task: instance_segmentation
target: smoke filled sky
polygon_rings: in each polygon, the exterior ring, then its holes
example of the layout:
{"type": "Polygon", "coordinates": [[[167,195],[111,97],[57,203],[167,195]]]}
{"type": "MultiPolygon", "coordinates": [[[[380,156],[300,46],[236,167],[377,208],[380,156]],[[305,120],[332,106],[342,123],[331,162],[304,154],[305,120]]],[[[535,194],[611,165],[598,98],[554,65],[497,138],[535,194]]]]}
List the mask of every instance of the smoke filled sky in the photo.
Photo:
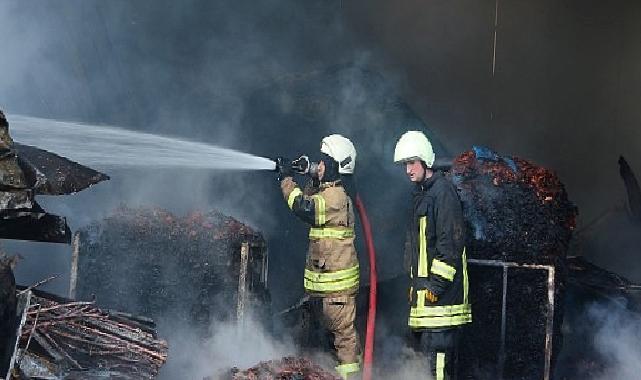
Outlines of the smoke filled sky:
{"type": "MultiPolygon", "coordinates": [[[[342,64],[354,64],[373,69],[392,86],[387,87],[409,103],[451,155],[477,144],[489,146],[503,153],[525,157],[557,171],[580,210],[579,227],[604,211],[625,203],[625,193],[615,165],[619,154],[625,155],[636,173],[641,173],[641,109],[635,104],[641,90],[641,52],[637,44],[641,29],[641,5],[633,1],[518,1],[497,2],[488,0],[370,2],[356,1],[185,1],[67,1],[58,3],[10,0],[0,4],[0,33],[3,37],[0,65],[0,106],[9,113],[121,126],[200,140],[242,150],[257,149],[264,155],[279,152],[278,142],[265,149],[254,136],[266,136],[280,128],[266,121],[249,132],[236,129],[247,115],[247,97],[253,91],[272,82],[342,64]]],[[[318,140],[322,132],[302,129],[300,140],[318,140]]],[[[345,85],[346,99],[354,99],[352,86],[345,85]]],[[[382,149],[379,159],[390,162],[382,149]]],[[[329,121],[341,123],[340,114],[329,121]]]]}

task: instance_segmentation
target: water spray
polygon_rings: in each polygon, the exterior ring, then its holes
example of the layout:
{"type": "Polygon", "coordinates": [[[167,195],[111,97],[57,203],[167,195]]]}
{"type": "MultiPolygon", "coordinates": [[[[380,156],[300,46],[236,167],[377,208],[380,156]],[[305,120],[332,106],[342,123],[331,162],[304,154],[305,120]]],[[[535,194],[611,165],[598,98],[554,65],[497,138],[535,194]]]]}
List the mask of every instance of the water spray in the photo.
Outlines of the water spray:
{"type": "Polygon", "coordinates": [[[273,160],[202,142],[129,130],[117,127],[77,123],[15,115],[11,115],[11,133],[15,140],[23,144],[35,146],[61,155],[89,166],[99,168],[147,168],[203,169],[224,170],[273,170],[277,167],[273,160]]]}

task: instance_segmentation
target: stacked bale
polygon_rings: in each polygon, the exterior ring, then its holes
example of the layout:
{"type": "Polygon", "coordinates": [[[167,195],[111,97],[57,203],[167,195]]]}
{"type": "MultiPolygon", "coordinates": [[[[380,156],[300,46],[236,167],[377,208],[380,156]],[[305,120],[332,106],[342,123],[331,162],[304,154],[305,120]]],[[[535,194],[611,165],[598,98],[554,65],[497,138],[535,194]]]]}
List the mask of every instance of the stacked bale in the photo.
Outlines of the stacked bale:
{"type": "MultiPolygon", "coordinates": [[[[94,297],[99,305],[164,320],[171,319],[174,323],[193,324],[207,328],[211,319],[227,320],[235,317],[239,284],[240,259],[241,245],[245,243],[264,246],[264,241],[261,235],[242,223],[217,211],[205,213],[193,213],[180,218],[162,209],[141,208],[137,209],[121,208],[112,215],[80,230],[80,239],[78,273],[78,295],[80,299],[90,299],[94,297]]],[[[254,285],[254,294],[262,300],[266,299],[266,287],[258,281],[254,285]]],[[[261,263],[255,263],[250,254],[248,266],[249,271],[260,269],[261,263]]],[[[256,278],[249,273],[248,281],[256,278]]]]}
{"type": "Polygon", "coordinates": [[[577,209],[569,200],[564,187],[554,172],[517,157],[504,157],[484,148],[475,147],[473,151],[465,152],[455,159],[452,169],[452,179],[457,187],[464,206],[464,212],[468,230],[467,246],[474,258],[503,260],[524,263],[540,263],[559,264],[565,258],[572,232],[576,224],[577,209]]]}
{"type": "Polygon", "coordinates": [[[486,148],[475,147],[472,151],[466,152],[455,159],[450,174],[462,200],[467,231],[466,247],[469,259],[488,260],[483,263],[477,262],[470,265],[470,295],[473,307],[474,322],[468,332],[463,355],[463,370],[465,378],[501,377],[505,379],[542,379],[545,373],[550,373],[562,342],[561,329],[563,318],[564,291],[567,277],[566,256],[578,210],[568,199],[564,186],[553,172],[521,158],[501,156],[486,148]],[[553,340],[546,343],[546,332],[552,319],[553,340]],[[548,274],[553,271],[555,277],[549,282],[548,274]],[[512,265],[506,269],[503,262],[512,265]],[[552,304],[550,290],[553,286],[552,304]]]}

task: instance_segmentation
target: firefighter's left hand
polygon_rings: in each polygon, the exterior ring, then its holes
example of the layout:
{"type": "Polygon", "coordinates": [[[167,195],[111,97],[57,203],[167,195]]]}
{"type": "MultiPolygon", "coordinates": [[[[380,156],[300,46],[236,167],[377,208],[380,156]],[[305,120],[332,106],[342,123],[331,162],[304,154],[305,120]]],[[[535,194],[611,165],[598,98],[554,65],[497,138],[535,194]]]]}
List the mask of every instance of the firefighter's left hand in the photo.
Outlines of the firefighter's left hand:
{"type": "Polygon", "coordinates": [[[437,302],[438,298],[436,294],[429,290],[426,290],[425,293],[425,297],[426,301],[430,303],[434,303],[437,302]]]}

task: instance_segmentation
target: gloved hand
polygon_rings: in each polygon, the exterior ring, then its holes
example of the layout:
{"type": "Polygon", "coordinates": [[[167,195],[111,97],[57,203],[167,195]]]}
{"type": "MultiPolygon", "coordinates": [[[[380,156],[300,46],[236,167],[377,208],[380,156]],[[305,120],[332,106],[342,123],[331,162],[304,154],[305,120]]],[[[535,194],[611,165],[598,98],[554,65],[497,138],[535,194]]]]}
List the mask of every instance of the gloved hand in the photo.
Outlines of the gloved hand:
{"type": "Polygon", "coordinates": [[[278,177],[276,178],[280,181],[287,177],[291,177],[293,176],[293,172],[291,166],[291,160],[290,162],[287,158],[281,157],[277,157],[276,160],[276,170],[278,173],[278,177]]]}
{"type": "Polygon", "coordinates": [[[429,290],[426,290],[425,293],[425,298],[429,303],[433,303],[437,302],[438,298],[436,294],[429,290]]]}

